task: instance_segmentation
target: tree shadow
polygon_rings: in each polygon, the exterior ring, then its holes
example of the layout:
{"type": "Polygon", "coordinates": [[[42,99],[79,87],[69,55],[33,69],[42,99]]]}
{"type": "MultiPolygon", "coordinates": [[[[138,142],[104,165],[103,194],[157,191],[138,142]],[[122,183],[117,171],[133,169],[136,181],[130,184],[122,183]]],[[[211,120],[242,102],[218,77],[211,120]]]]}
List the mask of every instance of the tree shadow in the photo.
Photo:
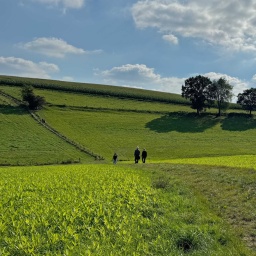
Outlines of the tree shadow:
{"type": "Polygon", "coordinates": [[[216,118],[216,116],[211,114],[203,113],[199,116],[196,115],[196,113],[178,112],[173,112],[153,120],[147,123],[145,127],[148,128],[153,131],[160,133],[164,133],[174,131],[176,131],[184,133],[199,133],[205,131],[205,130],[214,126],[221,121],[219,120],[221,119],[216,118]]]}
{"type": "Polygon", "coordinates": [[[19,106],[3,105],[0,104],[0,112],[1,114],[10,115],[21,115],[28,114],[28,112],[24,108],[19,106]]]}
{"type": "Polygon", "coordinates": [[[234,131],[245,131],[251,129],[255,129],[256,127],[256,121],[253,117],[248,114],[242,113],[230,113],[222,122],[221,126],[223,130],[234,131]]]}

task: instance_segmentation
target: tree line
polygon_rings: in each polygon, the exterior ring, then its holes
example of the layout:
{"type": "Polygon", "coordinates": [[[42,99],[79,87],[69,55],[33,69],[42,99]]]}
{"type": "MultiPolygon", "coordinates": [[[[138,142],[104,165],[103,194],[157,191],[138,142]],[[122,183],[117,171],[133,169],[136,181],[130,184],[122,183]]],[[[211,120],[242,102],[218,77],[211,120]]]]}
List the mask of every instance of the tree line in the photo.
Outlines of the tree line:
{"type": "MultiPolygon", "coordinates": [[[[190,100],[192,109],[196,109],[198,116],[204,110],[211,107],[216,103],[218,110],[218,116],[220,116],[223,110],[227,110],[233,96],[232,89],[233,91],[233,86],[229,84],[227,80],[222,77],[217,80],[212,81],[207,77],[199,75],[197,76],[188,78],[182,86],[182,97],[190,100]]],[[[256,88],[250,88],[237,95],[237,104],[241,105],[243,109],[249,111],[250,116],[252,113],[252,111],[256,109],[256,88]]]]}

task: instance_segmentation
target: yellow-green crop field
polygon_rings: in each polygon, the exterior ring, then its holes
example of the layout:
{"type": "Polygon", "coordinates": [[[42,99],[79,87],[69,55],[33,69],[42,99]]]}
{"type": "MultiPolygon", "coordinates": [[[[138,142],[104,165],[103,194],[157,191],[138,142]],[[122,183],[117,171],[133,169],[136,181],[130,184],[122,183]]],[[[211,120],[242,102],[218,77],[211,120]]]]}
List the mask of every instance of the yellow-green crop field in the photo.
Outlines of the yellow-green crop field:
{"type": "Polygon", "coordinates": [[[175,159],[171,159],[165,162],[171,163],[180,164],[193,164],[202,165],[223,166],[232,167],[247,168],[256,169],[256,156],[254,155],[237,155],[233,156],[229,156],[209,157],[191,158],[175,159]]]}
{"type": "Polygon", "coordinates": [[[241,242],[230,229],[229,225],[210,210],[208,206],[196,197],[191,190],[183,186],[177,181],[171,181],[163,187],[163,181],[146,172],[128,165],[103,165],[44,166],[38,167],[10,167],[0,168],[0,255],[134,255],[216,255],[220,256],[249,255],[247,250],[241,242]]]}

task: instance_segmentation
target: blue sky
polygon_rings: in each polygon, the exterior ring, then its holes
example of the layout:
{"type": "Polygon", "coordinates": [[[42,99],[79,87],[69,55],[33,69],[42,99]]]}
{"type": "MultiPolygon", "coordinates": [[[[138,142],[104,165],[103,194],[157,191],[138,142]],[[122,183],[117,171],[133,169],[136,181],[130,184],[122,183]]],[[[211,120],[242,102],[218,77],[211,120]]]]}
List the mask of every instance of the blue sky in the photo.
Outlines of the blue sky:
{"type": "Polygon", "coordinates": [[[176,93],[180,94],[182,85],[187,78],[200,74],[208,77],[213,80],[224,76],[234,88],[233,92],[235,96],[247,88],[256,87],[256,0],[213,0],[209,1],[201,0],[75,0],[0,0],[0,74],[81,82],[126,86],[176,93]]]}

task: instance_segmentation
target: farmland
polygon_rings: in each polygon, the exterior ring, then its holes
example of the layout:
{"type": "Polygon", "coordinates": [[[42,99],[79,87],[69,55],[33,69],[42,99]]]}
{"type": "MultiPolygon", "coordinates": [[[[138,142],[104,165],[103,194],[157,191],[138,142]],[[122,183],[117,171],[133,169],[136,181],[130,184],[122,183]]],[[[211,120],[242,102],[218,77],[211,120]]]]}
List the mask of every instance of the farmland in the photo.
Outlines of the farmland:
{"type": "Polygon", "coordinates": [[[165,189],[161,189],[162,184],[158,176],[151,176],[140,170],[127,167],[108,165],[73,165],[67,166],[21,167],[1,168],[0,177],[1,198],[0,211],[0,255],[183,255],[189,253],[189,255],[248,255],[246,249],[223,220],[209,210],[208,205],[196,198],[192,191],[182,186],[178,180],[169,182],[165,189]]]}
{"type": "MultiPolygon", "coordinates": [[[[146,148],[150,154],[150,160],[154,161],[184,158],[203,157],[210,157],[240,155],[249,155],[255,151],[256,139],[256,130],[254,129],[256,122],[254,118],[248,118],[245,112],[238,109],[230,109],[225,116],[215,118],[216,109],[211,109],[201,115],[201,117],[196,117],[194,111],[188,106],[184,104],[171,104],[162,102],[141,100],[100,95],[95,95],[61,91],[36,89],[35,92],[39,95],[44,96],[47,101],[47,106],[42,110],[37,112],[41,118],[45,119],[48,124],[65,136],[87,148],[96,154],[102,156],[107,160],[111,160],[112,156],[115,151],[119,153],[119,160],[128,161],[132,161],[134,148],[138,145],[143,148],[146,148]],[[218,147],[221,143],[222,147],[218,147]]],[[[20,97],[20,88],[16,87],[0,86],[2,90],[18,98],[20,97]]]]}
{"type": "Polygon", "coordinates": [[[14,167],[0,167],[0,191],[2,196],[0,202],[0,255],[7,255],[256,255],[255,233],[256,211],[255,205],[256,119],[234,105],[222,117],[216,117],[216,108],[209,109],[198,117],[185,100],[178,95],[159,93],[128,88],[110,87],[102,85],[78,84],[57,81],[4,77],[0,77],[0,89],[4,94],[0,95],[0,155],[0,165],[14,167]],[[6,94],[21,100],[20,87],[23,82],[35,85],[35,94],[45,97],[47,104],[43,109],[36,111],[36,120],[26,109],[15,102],[6,94]],[[133,152],[137,145],[148,150],[147,164],[133,165],[133,152]],[[70,141],[105,159],[97,160],[91,155],[82,151],[70,141]],[[114,151],[118,153],[118,165],[110,165],[114,151]]]}

